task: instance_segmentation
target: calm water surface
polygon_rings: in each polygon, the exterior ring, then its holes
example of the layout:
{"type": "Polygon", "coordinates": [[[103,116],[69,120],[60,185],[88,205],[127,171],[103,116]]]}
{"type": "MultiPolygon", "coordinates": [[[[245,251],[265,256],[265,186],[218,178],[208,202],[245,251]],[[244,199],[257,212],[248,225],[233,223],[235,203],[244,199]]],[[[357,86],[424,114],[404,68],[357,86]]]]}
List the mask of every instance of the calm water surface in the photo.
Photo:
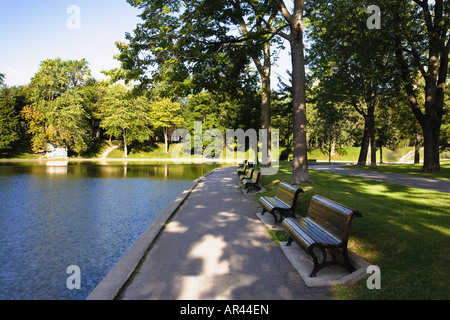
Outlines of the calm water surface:
{"type": "Polygon", "coordinates": [[[96,163],[73,163],[56,162],[52,163],[0,163],[0,299],[85,299],[89,294],[153,221],[192,181],[213,169],[212,165],[168,165],[129,163],[100,164],[96,163]],[[71,275],[66,272],[70,265],[77,265],[81,271],[81,289],[68,289],[66,282],[71,275]]]}

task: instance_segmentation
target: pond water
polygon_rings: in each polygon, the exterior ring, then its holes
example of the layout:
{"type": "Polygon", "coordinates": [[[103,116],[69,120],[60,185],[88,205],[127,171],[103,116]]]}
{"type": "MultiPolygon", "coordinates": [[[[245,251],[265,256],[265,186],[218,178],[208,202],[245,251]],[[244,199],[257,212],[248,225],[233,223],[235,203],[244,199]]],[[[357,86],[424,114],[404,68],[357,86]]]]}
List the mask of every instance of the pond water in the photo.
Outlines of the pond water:
{"type": "Polygon", "coordinates": [[[120,163],[62,162],[34,163],[0,163],[0,299],[27,299],[76,300],[85,299],[115,264],[119,260],[159,214],[195,179],[213,169],[214,165],[171,165],[132,163],[120,163]],[[75,274],[67,268],[72,265],[79,266],[81,285],[80,289],[69,289],[67,283],[68,278],[75,274]]]}

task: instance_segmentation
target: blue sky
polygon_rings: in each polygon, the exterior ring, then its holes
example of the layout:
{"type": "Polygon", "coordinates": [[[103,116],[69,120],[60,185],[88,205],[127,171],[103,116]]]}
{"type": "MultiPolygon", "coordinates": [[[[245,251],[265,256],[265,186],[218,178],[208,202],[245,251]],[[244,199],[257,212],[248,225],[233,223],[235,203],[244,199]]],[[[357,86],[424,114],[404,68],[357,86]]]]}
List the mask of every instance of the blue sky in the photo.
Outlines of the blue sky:
{"type": "Polygon", "coordinates": [[[101,70],[111,69],[120,65],[113,57],[118,51],[115,45],[115,41],[125,41],[125,32],[132,32],[140,19],[136,16],[139,12],[124,0],[0,0],[0,72],[6,74],[5,78],[7,85],[23,85],[29,83],[31,78],[39,69],[40,62],[46,59],[60,58],[64,60],[85,58],[90,64],[92,75],[98,79],[102,78],[101,70]],[[71,25],[78,20],[73,20],[75,12],[66,10],[72,5],[76,5],[79,9],[79,29],[70,29],[67,25],[67,21],[71,25]]]}
{"type": "MultiPolygon", "coordinates": [[[[133,31],[140,20],[137,16],[140,12],[131,6],[124,0],[0,0],[0,73],[6,73],[5,81],[8,86],[28,84],[33,76],[39,69],[40,62],[46,59],[60,58],[64,60],[80,60],[84,57],[90,64],[90,68],[94,77],[99,80],[104,78],[100,70],[108,70],[121,65],[112,57],[118,53],[115,42],[125,40],[125,33],[133,31]],[[73,20],[75,12],[67,10],[72,4],[79,8],[79,20],[73,20]],[[76,21],[80,21],[79,28],[69,28],[67,24],[72,25],[76,21]]],[[[283,51],[280,55],[279,67],[274,67],[272,86],[276,87],[276,77],[280,75],[285,79],[289,79],[285,71],[290,68],[290,58],[287,53],[283,51]]]]}

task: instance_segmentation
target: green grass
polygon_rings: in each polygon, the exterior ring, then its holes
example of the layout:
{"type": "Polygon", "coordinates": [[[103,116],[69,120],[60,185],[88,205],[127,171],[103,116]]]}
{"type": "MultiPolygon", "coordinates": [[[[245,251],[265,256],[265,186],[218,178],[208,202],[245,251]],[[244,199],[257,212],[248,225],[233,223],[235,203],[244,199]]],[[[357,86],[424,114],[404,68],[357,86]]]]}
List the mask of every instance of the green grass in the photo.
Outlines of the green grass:
{"type": "MultiPolygon", "coordinates": [[[[368,290],[364,279],[352,287],[340,286],[333,288],[331,295],[336,299],[450,299],[450,274],[448,264],[450,260],[450,194],[430,191],[326,172],[310,170],[311,182],[299,185],[306,192],[299,197],[297,215],[306,216],[311,197],[315,194],[320,194],[362,212],[363,218],[354,219],[350,231],[349,248],[372,264],[381,267],[381,290],[368,290]]],[[[266,195],[274,195],[279,181],[291,182],[291,167],[281,164],[278,174],[273,176],[262,176],[261,183],[267,190],[266,195]]],[[[273,234],[274,239],[284,236],[273,234]]],[[[255,198],[265,195],[260,193],[255,198]]]]}
{"type": "MultiPolygon", "coordinates": [[[[344,151],[331,156],[331,161],[345,161],[354,162],[358,161],[360,151],[361,147],[346,147],[341,149],[344,151]]],[[[383,149],[383,162],[395,162],[399,161],[401,157],[407,154],[415,148],[412,147],[404,147],[394,150],[386,149],[388,148],[383,149]]],[[[328,154],[322,152],[320,148],[308,148],[308,159],[316,159],[322,161],[328,161],[328,154]]],[[[377,157],[377,161],[379,161],[379,150],[377,150],[377,157]]]]}
{"type": "Polygon", "coordinates": [[[441,161],[441,172],[435,172],[429,173],[421,171],[423,164],[406,164],[384,165],[378,165],[378,169],[371,169],[367,166],[354,166],[348,167],[353,169],[370,170],[386,173],[398,173],[415,175],[430,178],[435,178],[439,179],[450,180],[450,161],[441,161]]]}
{"type": "MultiPolygon", "coordinates": [[[[164,143],[156,143],[155,145],[144,147],[146,148],[130,148],[128,158],[135,159],[155,159],[160,158],[162,159],[171,158],[171,152],[175,144],[169,144],[169,153],[165,153],[165,148],[164,143]]],[[[123,148],[119,148],[112,151],[106,158],[124,158],[124,152],[123,148]]]]}

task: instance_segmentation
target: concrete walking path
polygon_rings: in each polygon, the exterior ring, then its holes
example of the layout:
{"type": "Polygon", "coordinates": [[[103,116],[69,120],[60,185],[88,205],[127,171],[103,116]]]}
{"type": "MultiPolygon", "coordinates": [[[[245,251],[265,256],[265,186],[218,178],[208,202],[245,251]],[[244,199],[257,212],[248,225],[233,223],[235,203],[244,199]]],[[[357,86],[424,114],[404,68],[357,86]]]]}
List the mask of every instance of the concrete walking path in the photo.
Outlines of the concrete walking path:
{"type": "MultiPolygon", "coordinates": [[[[148,253],[132,279],[122,290],[118,298],[125,300],[268,300],[330,299],[325,295],[327,288],[309,288],[289,261],[279,246],[271,240],[263,224],[255,214],[262,210],[250,195],[244,195],[238,184],[235,167],[224,167],[216,169],[206,177],[201,179],[193,186],[174,216],[148,253]]],[[[118,282],[122,282],[135,269],[134,264],[154,236],[143,235],[129,251],[93,292],[87,299],[110,299],[115,297],[118,282]]],[[[147,231],[155,233],[155,229],[147,231]]]]}
{"type": "Polygon", "coordinates": [[[407,186],[441,192],[450,193],[450,181],[441,179],[435,179],[405,174],[391,173],[387,173],[354,169],[349,169],[344,166],[338,165],[311,165],[308,169],[315,170],[320,170],[347,175],[354,176],[397,184],[407,186]]]}

